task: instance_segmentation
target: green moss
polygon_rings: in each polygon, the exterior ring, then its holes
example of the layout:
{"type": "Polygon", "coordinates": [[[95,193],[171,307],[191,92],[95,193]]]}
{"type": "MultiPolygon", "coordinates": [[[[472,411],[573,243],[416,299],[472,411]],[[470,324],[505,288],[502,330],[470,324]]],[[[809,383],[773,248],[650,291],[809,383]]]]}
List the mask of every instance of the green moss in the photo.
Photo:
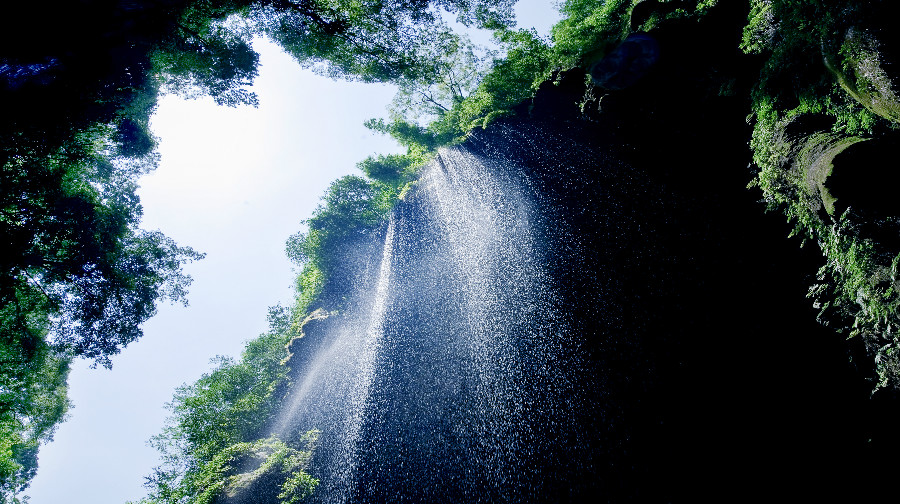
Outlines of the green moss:
{"type": "Polygon", "coordinates": [[[405,200],[413,192],[417,185],[417,181],[411,181],[404,185],[399,194],[398,197],[399,200],[405,200]]]}
{"type": "Polygon", "coordinates": [[[844,90],[873,114],[894,122],[900,122],[900,100],[894,92],[893,86],[882,65],[876,41],[863,31],[851,28],[847,31],[839,52],[841,64],[836,66],[829,57],[825,59],[828,69],[833,73],[844,90]]]}

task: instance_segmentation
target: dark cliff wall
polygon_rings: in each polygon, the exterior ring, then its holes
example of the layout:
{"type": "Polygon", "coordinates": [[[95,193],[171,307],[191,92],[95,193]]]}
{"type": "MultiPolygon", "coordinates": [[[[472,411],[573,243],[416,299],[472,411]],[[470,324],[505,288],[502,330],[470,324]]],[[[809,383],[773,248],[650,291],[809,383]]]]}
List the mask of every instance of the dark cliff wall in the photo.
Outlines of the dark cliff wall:
{"type": "MultiPolygon", "coordinates": [[[[843,341],[818,323],[805,293],[818,258],[786,238],[788,229],[780,218],[765,214],[743,179],[748,154],[738,139],[746,131],[740,115],[716,104],[685,100],[691,107],[710,106],[682,136],[676,131],[656,145],[654,136],[633,137],[601,121],[510,118],[472,136],[465,147],[503,169],[518,172],[540,206],[541,261],[545,262],[572,334],[587,356],[573,400],[591,402],[574,421],[586,445],[573,449],[575,443],[531,455],[537,469],[528,502],[684,502],[736,497],[767,498],[774,494],[799,497],[838,495],[863,497],[878,490],[865,482],[888,476],[896,447],[891,428],[900,417],[888,396],[869,399],[870,383],[853,369],[843,341]],[[713,157],[702,142],[687,144],[699,134],[718,149],[713,157]],[[677,154],[663,149],[684,140],[677,154]],[[707,123],[708,114],[718,114],[720,120],[707,123]]],[[[419,291],[426,250],[409,249],[395,265],[406,280],[394,284],[408,304],[393,308],[386,342],[364,415],[354,495],[356,502],[373,502],[400,498],[473,502],[503,501],[499,494],[478,493],[482,475],[472,477],[473,450],[485,449],[453,427],[461,395],[451,399],[435,388],[455,387],[447,381],[462,380],[456,351],[433,341],[466,316],[453,279],[434,280],[435,290],[419,291]]],[[[400,204],[397,217],[406,223],[395,231],[408,243],[434,244],[437,238],[416,197],[400,204]]],[[[327,331],[327,320],[316,331],[327,331]]]]}
{"type": "Polygon", "coordinates": [[[613,377],[608,392],[621,407],[613,465],[598,469],[610,500],[681,501],[741,496],[877,495],[879,489],[867,482],[889,475],[899,446],[890,429],[900,418],[892,393],[869,398],[872,383],[853,365],[852,344],[816,322],[811,302],[804,297],[822,259],[812,245],[802,250],[780,215],[766,214],[757,194],[745,188],[750,180],[747,113],[756,60],[736,52],[739,23],[707,18],[702,24],[674,25],[658,33],[662,57],[655,69],[636,86],[598,98],[598,90],[585,90],[582,74],[564,75],[559,84],[542,86],[527,115],[475,135],[471,142],[490,156],[513,159],[530,167],[563,218],[583,238],[585,251],[564,259],[558,273],[570,306],[593,349],[598,367],[613,377]],[[616,282],[620,313],[614,324],[598,315],[593,304],[609,282],[616,282]],[[510,129],[520,133],[531,149],[517,149],[508,139],[510,129]],[[610,202],[630,218],[610,221],[610,202]],[[609,156],[621,161],[611,168],[609,156]]]}
{"type": "MultiPolygon", "coordinates": [[[[854,373],[840,338],[815,322],[815,315],[804,295],[816,261],[786,237],[787,230],[781,221],[765,214],[738,176],[727,176],[746,165],[747,152],[740,148],[714,158],[685,148],[660,165],[646,163],[635,151],[658,148],[652,141],[631,142],[600,124],[532,121],[502,123],[470,141],[492,159],[505,158],[525,166],[547,199],[549,256],[564,303],[591,351],[593,372],[604,377],[604,388],[593,397],[612,415],[584,423],[594,429],[603,447],[588,478],[599,497],[610,500],[681,501],[735,493],[760,497],[782,490],[801,495],[856,490],[861,482],[878,473],[894,449],[888,426],[898,418],[889,401],[868,399],[870,384],[854,373]],[[552,241],[562,226],[579,237],[579,249],[554,249],[552,241]],[[698,185],[679,177],[683,170],[695,171],[685,178],[712,177],[698,185]]],[[[710,141],[735,143],[721,123],[703,125],[710,141]]],[[[564,492],[545,496],[558,501],[564,492]]]]}
{"type": "MultiPolygon", "coordinates": [[[[872,399],[865,371],[855,369],[845,341],[819,323],[806,293],[821,260],[817,252],[786,238],[789,228],[780,215],[766,214],[755,192],[749,191],[748,98],[759,62],[737,52],[741,12],[721,10],[723,17],[673,24],[655,34],[660,44],[661,60],[645,78],[630,88],[604,95],[586,87],[580,71],[563,75],[557,84],[546,84],[531,103],[521,105],[518,117],[503,119],[472,135],[463,147],[521,178],[539,205],[541,254],[573,336],[587,357],[579,371],[585,379],[575,399],[591,403],[574,420],[585,446],[552,448],[533,455],[533,494],[519,497],[518,502],[684,502],[839,496],[862,500],[880,493],[878,482],[891,477],[898,443],[891,431],[900,419],[895,397],[885,392],[872,399]]],[[[423,339],[439,333],[432,311],[449,305],[451,318],[466,316],[457,304],[438,291],[419,295],[419,302],[392,315],[392,333],[422,334],[416,351],[398,350],[390,371],[377,374],[364,426],[354,498],[362,503],[396,499],[475,502],[502,501],[500,494],[478,493],[479,477],[470,475],[472,442],[454,438],[441,422],[453,422],[453,402],[443,414],[387,389],[409,381],[409,390],[427,389],[414,383],[440,381],[429,372],[453,364],[453,351],[427,346],[423,339]],[[427,422],[431,414],[434,425],[420,425],[406,445],[397,445],[395,435],[409,421],[427,422]],[[423,360],[430,352],[445,356],[441,363],[423,360]]],[[[414,196],[399,207],[409,242],[433,243],[420,201],[414,196]]],[[[421,267],[412,253],[404,269],[413,271],[421,267]]],[[[419,285],[410,276],[407,291],[419,285]]]]}

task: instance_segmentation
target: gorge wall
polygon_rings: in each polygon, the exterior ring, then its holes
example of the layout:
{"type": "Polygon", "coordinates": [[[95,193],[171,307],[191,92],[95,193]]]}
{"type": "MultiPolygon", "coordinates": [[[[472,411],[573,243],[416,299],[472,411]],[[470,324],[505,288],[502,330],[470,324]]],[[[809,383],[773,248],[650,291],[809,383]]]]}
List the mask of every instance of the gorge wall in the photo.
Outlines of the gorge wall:
{"type": "Polygon", "coordinates": [[[745,188],[750,180],[747,115],[751,67],[737,52],[740,22],[712,17],[703,25],[659,30],[660,60],[647,76],[628,89],[598,97],[585,87],[583,73],[574,72],[542,87],[533,101],[437,157],[379,234],[383,242],[367,245],[352,276],[356,296],[343,301],[341,313],[311,323],[293,347],[295,384],[282,426],[283,433],[323,430],[309,473],[323,480],[313,499],[322,502],[672,502],[741,498],[844,496],[863,499],[882,490],[869,482],[889,477],[897,443],[891,432],[900,415],[890,392],[871,398],[868,366],[853,367],[861,351],[818,323],[806,293],[818,266],[818,253],[786,238],[790,228],[745,188]]]}
{"type": "MultiPolygon", "coordinates": [[[[383,252],[372,246],[365,269],[371,275],[344,313],[309,325],[306,337],[320,346],[297,371],[297,382],[321,391],[318,400],[300,397],[284,432],[324,431],[310,472],[324,481],[314,498],[323,502],[423,501],[436,502],[583,502],[589,499],[658,501],[712,498],[726,491],[762,497],[780,490],[800,495],[867,492],[857,483],[880,473],[895,447],[889,427],[898,417],[890,400],[869,400],[869,385],[851,366],[843,341],[818,323],[804,295],[816,259],[785,238],[787,227],[761,207],[737,176],[727,177],[722,167],[746,164],[746,150],[736,148],[728,156],[690,155],[690,149],[657,153],[666,163],[642,164],[640,160],[653,145],[630,143],[617,129],[598,123],[509,118],[474,136],[463,146],[443,153],[393,215],[383,252]]],[[[709,122],[705,134],[711,145],[736,144],[722,122],[709,122]]]]}

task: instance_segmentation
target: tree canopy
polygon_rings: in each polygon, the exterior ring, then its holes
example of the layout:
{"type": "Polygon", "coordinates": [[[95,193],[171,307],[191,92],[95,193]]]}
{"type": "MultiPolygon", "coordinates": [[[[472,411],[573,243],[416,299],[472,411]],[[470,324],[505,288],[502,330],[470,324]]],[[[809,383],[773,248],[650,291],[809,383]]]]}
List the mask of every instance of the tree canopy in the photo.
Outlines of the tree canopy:
{"type": "Polygon", "coordinates": [[[302,64],[316,68],[330,76],[368,81],[397,81],[401,79],[432,79],[442,71],[441,62],[428,56],[436,50],[455,44],[451,31],[444,20],[442,12],[457,16],[456,20],[464,24],[490,28],[509,25],[513,21],[511,0],[442,0],[354,1],[340,0],[329,2],[269,0],[258,12],[267,33],[302,64]]]}

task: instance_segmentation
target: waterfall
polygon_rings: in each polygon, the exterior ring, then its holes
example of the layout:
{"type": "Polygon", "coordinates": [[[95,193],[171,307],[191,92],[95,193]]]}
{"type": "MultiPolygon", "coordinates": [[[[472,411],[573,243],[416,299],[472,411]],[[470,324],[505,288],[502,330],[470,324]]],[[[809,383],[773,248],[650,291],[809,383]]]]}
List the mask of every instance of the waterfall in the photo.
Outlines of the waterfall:
{"type": "Polygon", "coordinates": [[[592,444],[582,420],[600,416],[594,404],[580,391],[598,388],[595,376],[586,375],[578,346],[569,329],[547,263],[555,244],[546,244],[548,224],[522,171],[515,163],[489,160],[461,147],[445,149],[425,170],[414,193],[394,211],[386,232],[380,264],[355,303],[326,327],[323,342],[304,368],[276,430],[289,437],[314,428],[323,431],[311,471],[322,480],[314,498],[318,502],[522,502],[534,499],[534,495],[562,489],[577,496],[580,474],[589,469],[592,444]]]}
{"type": "Polygon", "coordinates": [[[815,325],[802,303],[804,260],[789,260],[797,247],[759,223],[759,209],[725,165],[740,164],[742,157],[695,157],[696,149],[680,148],[720,128],[718,122],[701,134],[677,132],[670,143],[657,136],[636,145],[659,152],[640,152],[603,124],[509,119],[473,133],[464,145],[442,150],[377,234],[355,254],[352,279],[340,287],[339,313],[314,326],[302,345],[289,399],[278,424],[282,439],[290,442],[312,428],[322,431],[308,472],[321,481],[311,500],[322,503],[692,502],[717,500],[737,489],[761,499],[790,487],[800,496],[826,479],[852,485],[892,466],[871,462],[896,453],[889,441],[879,452],[867,429],[897,416],[872,407],[849,383],[844,358],[827,346],[831,334],[815,325]]]}
{"type": "Polygon", "coordinates": [[[321,429],[327,434],[322,441],[322,449],[328,453],[323,469],[325,475],[318,495],[320,502],[346,502],[356,463],[354,455],[364,414],[364,408],[375,371],[374,364],[383,330],[383,323],[390,285],[395,223],[392,218],[388,224],[373,293],[361,292],[361,297],[367,300],[362,311],[340,319],[342,324],[332,330],[328,339],[308,363],[293,391],[287,406],[281,413],[273,432],[281,438],[291,438],[302,434],[307,429],[321,429]]]}

